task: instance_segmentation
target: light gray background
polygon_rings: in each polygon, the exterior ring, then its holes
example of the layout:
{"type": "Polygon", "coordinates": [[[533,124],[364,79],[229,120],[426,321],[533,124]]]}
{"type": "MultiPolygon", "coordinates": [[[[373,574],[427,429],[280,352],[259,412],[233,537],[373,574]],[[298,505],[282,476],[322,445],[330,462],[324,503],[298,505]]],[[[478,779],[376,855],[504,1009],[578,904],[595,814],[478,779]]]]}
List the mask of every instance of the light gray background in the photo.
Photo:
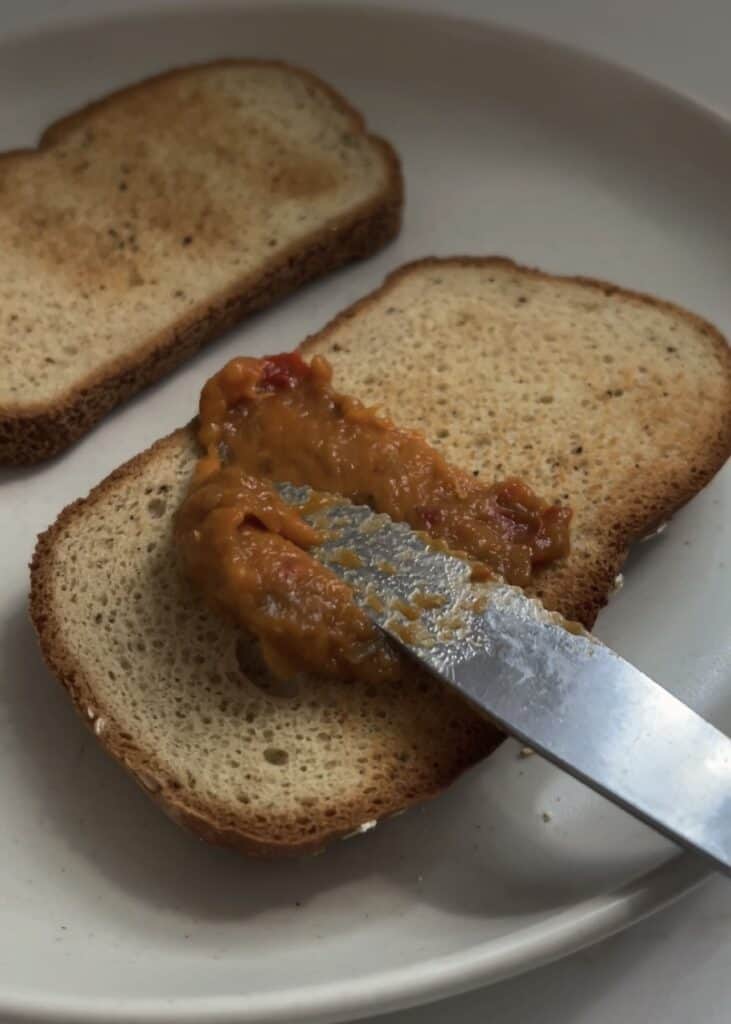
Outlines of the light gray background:
{"type": "MultiPolygon", "coordinates": [[[[424,1008],[404,1011],[379,1018],[384,1024],[477,1024],[491,1019],[509,1024],[607,1024],[643,1022],[726,1024],[731,1016],[731,937],[731,885],[717,879],[667,909],[626,932],[563,961],[493,987],[424,1008]]],[[[583,47],[631,67],[686,92],[731,118],[731,0],[579,0],[401,0],[400,5],[479,14],[583,47]]],[[[79,15],[99,13],[105,8],[124,9],[124,3],[87,0],[1,0],[0,31],[25,30],[79,15]]],[[[174,6],[174,0],[158,0],[149,6],[174,6]]]]}

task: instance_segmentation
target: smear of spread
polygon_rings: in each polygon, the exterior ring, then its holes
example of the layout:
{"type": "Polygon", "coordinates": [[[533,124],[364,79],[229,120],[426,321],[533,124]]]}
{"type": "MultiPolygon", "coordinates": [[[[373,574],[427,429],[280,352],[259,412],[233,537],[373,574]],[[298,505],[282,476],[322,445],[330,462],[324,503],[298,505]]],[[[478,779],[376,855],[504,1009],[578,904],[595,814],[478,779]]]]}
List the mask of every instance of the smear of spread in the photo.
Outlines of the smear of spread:
{"type": "Polygon", "coordinates": [[[319,537],[296,510],[282,500],[271,483],[288,481],[364,503],[468,556],[484,577],[493,573],[514,584],[526,585],[535,567],[552,562],[568,553],[570,509],[544,502],[518,479],[488,486],[447,463],[419,433],[398,428],[388,418],[333,389],[331,366],[319,355],[309,363],[296,353],[271,357],[234,359],[204,385],[200,401],[198,435],[203,451],[177,518],[175,534],[185,572],[201,589],[211,607],[256,634],[271,669],[281,676],[300,671],[373,681],[396,680],[401,669],[400,659],[383,641],[380,633],[354,602],[349,587],[307,553],[319,537]]]}

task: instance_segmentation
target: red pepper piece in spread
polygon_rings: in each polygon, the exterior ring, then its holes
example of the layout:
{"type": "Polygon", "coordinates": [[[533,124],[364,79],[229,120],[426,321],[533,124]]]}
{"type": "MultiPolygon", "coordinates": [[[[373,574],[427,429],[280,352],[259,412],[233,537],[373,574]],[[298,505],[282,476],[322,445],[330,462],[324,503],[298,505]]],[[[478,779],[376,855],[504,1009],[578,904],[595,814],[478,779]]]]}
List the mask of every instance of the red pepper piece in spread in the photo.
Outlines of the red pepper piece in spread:
{"type": "Polygon", "coordinates": [[[298,353],[287,353],[266,358],[257,386],[260,391],[274,391],[299,386],[309,375],[310,369],[298,353]]]}

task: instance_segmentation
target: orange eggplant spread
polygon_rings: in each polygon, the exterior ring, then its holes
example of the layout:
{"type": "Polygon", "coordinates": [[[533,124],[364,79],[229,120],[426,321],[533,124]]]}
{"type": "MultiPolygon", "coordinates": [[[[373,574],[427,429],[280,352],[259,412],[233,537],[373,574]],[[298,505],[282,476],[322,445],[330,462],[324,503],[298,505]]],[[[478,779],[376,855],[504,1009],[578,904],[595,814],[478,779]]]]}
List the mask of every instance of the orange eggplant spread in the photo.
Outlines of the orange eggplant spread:
{"type": "Polygon", "coordinates": [[[272,482],[289,481],[365,503],[467,555],[484,577],[494,573],[519,586],[529,582],[534,567],[551,562],[568,553],[570,509],[545,503],[516,478],[489,486],[447,463],[418,432],[402,429],[373,409],[332,389],[332,367],[318,355],[309,364],[297,353],[271,357],[234,359],[205,384],[200,398],[198,437],[203,450],[176,521],[175,537],[185,571],[215,609],[256,635],[270,667],[281,676],[303,671],[345,679],[392,680],[400,673],[400,658],[385,645],[367,615],[356,606],[349,587],[307,553],[319,537],[296,510],[280,498],[272,482]]]}

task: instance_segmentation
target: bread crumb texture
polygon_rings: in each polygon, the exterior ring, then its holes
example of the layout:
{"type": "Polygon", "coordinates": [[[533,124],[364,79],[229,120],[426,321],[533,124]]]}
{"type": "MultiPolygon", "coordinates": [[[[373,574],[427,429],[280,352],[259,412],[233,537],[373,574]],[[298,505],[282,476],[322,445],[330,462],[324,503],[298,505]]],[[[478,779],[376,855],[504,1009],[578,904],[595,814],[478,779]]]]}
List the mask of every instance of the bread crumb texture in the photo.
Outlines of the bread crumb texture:
{"type": "Polygon", "coordinates": [[[271,62],[223,62],[172,72],[119,92],[49,127],[37,149],[0,155],[0,359],[0,460],[27,461],[49,454],[81,432],[110,406],[164,372],[233,322],[314,276],[380,246],[398,230],[402,186],[396,158],[388,144],[366,133],[361,116],[311,74],[271,62]]]}

